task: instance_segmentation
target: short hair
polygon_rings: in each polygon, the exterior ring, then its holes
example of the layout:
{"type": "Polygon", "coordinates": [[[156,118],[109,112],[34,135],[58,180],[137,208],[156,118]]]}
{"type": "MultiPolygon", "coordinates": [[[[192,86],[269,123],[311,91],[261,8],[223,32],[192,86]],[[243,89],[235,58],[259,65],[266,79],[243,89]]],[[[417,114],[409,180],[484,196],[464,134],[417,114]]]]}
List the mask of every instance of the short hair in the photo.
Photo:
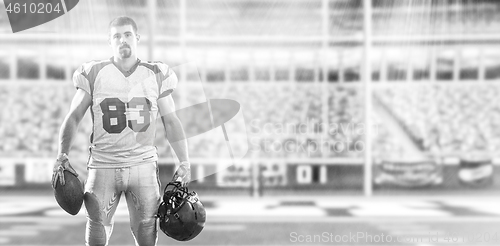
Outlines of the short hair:
{"type": "Polygon", "coordinates": [[[109,23],[109,30],[112,27],[120,26],[131,25],[135,33],[137,33],[137,25],[135,21],[131,18],[126,16],[121,16],[116,18],[109,23]]]}

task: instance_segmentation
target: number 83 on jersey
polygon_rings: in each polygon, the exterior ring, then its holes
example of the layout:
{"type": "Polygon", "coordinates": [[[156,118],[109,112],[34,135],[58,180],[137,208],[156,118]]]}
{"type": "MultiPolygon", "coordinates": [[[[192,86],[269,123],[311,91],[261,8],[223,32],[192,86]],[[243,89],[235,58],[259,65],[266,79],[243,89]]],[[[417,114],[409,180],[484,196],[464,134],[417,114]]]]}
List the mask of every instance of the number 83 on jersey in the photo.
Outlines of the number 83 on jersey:
{"type": "Polygon", "coordinates": [[[145,132],[149,127],[151,119],[151,103],[146,97],[135,97],[126,103],[117,98],[106,98],[99,104],[103,115],[102,117],[103,127],[109,134],[120,134],[127,126],[135,132],[145,132]]]}

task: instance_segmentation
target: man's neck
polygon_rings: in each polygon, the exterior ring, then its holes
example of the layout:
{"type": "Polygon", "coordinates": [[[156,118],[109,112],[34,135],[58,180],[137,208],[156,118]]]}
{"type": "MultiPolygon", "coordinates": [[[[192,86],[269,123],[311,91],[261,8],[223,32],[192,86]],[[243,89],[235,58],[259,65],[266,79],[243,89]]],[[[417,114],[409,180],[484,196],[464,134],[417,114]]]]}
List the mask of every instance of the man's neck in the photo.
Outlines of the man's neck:
{"type": "Polygon", "coordinates": [[[120,68],[120,69],[124,71],[128,71],[136,64],[138,59],[137,58],[136,56],[131,56],[131,57],[123,59],[117,57],[113,57],[113,60],[116,66],[120,68]]]}

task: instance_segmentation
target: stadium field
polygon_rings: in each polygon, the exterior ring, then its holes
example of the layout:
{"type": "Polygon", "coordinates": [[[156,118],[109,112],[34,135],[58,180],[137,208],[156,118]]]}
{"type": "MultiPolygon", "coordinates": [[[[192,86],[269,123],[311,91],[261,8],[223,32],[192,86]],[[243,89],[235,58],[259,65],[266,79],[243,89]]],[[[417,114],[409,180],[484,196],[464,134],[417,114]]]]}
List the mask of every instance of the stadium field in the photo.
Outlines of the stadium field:
{"type": "MultiPolygon", "coordinates": [[[[235,200],[226,198],[209,197],[204,200],[207,211],[207,223],[203,232],[196,238],[188,242],[176,242],[160,232],[158,245],[498,245],[500,238],[500,214],[496,209],[500,204],[500,199],[485,198],[470,199],[458,198],[410,198],[406,197],[390,198],[339,198],[335,199],[305,198],[262,199],[244,198],[235,200]]],[[[86,216],[82,210],[77,216],[69,216],[59,208],[51,195],[39,196],[9,196],[0,198],[0,245],[83,245],[86,216]]],[[[117,210],[114,229],[109,245],[135,245],[130,232],[126,206],[122,201],[117,210]]]]}

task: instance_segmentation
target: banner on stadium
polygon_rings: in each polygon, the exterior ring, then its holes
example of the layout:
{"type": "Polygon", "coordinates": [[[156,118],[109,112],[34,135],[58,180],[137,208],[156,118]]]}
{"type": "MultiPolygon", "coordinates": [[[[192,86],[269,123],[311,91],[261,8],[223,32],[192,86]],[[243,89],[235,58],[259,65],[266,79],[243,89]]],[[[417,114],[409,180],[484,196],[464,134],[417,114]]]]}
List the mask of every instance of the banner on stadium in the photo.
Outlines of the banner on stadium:
{"type": "Polygon", "coordinates": [[[217,172],[217,185],[223,187],[248,187],[252,186],[252,182],[259,182],[259,186],[272,187],[285,186],[287,183],[287,165],[283,162],[264,162],[256,163],[248,161],[241,161],[217,172]],[[257,170],[253,170],[253,168],[257,168],[257,170]]]}
{"type": "Polygon", "coordinates": [[[406,161],[403,160],[399,161],[382,161],[377,165],[375,167],[375,176],[374,183],[377,185],[386,185],[386,184],[404,187],[416,187],[438,185],[443,182],[443,172],[442,165],[432,160],[416,161],[406,161]]]}
{"type": "Polygon", "coordinates": [[[217,178],[217,185],[223,187],[250,187],[252,182],[252,172],[250,163],[247,161],[239,161],[233,165],[227,164],[222,164],[221,167],[228,167],[223,169],[218,170],[216,174],[217,178]]]}
{"type": "Polygon", "coordinates": [[[492,184],[493,178],[493,167],[492,160],[488,159],[474,159],[476,160],[470,159],[461,159],[458,172],[458,178],[461,184],[465,186],[474,187],[483,187],[492,184]]]}
{"type": "Polygon", "coordinates": [[[285,162],[267,162],[265,163],[259,163],[260,171],[259,175],[260,179],[260,184],[265,187],[278,187],[287,185],[287,166],[285,162]]]}
{"type": "Polygon", "coordinates": [[[14,186],[16,181],[15,172],[15,165],[13,162],[9,162],[1,161],[0,159],[0,186],[14,186]]]}

